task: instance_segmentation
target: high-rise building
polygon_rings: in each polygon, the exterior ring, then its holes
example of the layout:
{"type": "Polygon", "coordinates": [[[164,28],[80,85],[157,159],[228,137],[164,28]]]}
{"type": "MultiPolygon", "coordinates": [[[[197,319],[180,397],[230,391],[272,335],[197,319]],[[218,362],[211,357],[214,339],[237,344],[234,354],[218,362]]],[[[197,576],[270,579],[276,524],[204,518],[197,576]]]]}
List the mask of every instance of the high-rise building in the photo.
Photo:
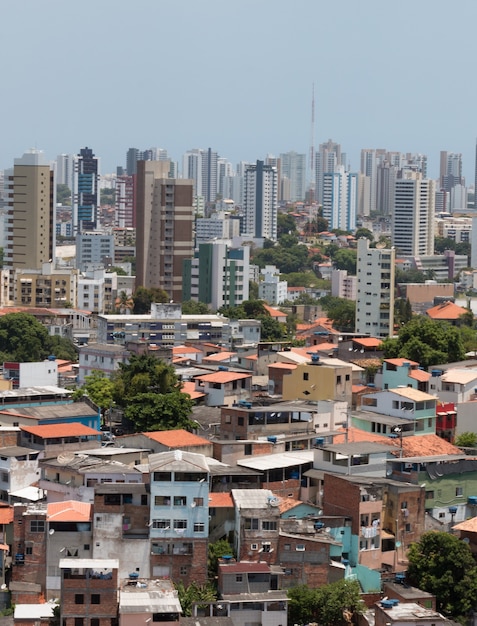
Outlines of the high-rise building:
{"type": "Polygon", "coordinates": [[[323,176],[323,196],[322,201],[323,217],[328,220],[328,229],[340,229],[349,231],[356,229],[356,220],[358,201],[358,174],[354,173],[345,172],[343,166],[339,166],[335,172],[326,172],[323,176]]]}
{"type": "Polygon", "coordinates": [[[62,154],[57,156],[56,163],[56,185],[67,185],[71,189],[72,185],[73,173],[73,169],[74,155],[68,154],[62,154]]]}
{"type": "Polygon", "coordinates": [[[244,180],[244,196],[243,200],[244,218],[242,233],[255,238],[267,238],[275,241],[277,237],[277,171],[275,167],[265,165],[263,161],[257,160],[256,164],[246,166],[244,180]]]}
{"type": "Polygon", "coordinates": [[[393,335],[394,315],[394,286],[395,264],[395,248],[388,249],[384,248],[370,248],[368,238],[359,238],[357,249],[357,284],[355,329],[357,333],[378,337],[387,337],[393,335]]]}
{"type": "Polygon", "coordinates": [[[129,148],[126,155],[126,172],[128,176],[136,175],[137,169],[137,162],[140,160],[153,160],[160,161],[169,160],[167,150],[155,147],[157,148],[150,148],[142,151],[136,148],[129,148]]]}
{"type": "Polygon", "coordinates": [[[207,304],[213,311],[225,306],[239,306],[249,298],[249,246],[244,246],[233,248],[228,240],[219,240],[200,244],[194,258],[184,261],[183,278],[183,299],[199,301],[207,304]]]}
{"type": "Polygon", "coordinates": [[[7,207],[9,218],[7,242],[7,248],[5,252],[5,265],[14,269],[28,269],[37,270],[42,268],[43,263],[54,261],[55,257],[55,217],[56,191],[54,174],[41,151],[32,150],[14,161],[14,169],[6,171],[5,180],[5,185],[8,192],[7,199],[7,207]]]}
{"type": "Polygon", "coordinates": [[[136,244],[137,254],[136,285],[148,288],[156,287],[165,290],[170,299],[181,302],[182,298],[182,272],[183,260],[193,257],[193,223],[194,219],[193,200],[193,184],[191,180],[168,179],[169,163],[165,161],[139,161],[137,166],[136,215],[136,244]]]}
{"type": "Polygon", "coordinates": [[[206,150],[200,149],[194,149],[187,152],[183,157],[183,178],[193,180],[194,184],[194,194],[203,197],[206,204],[215,202],[218,190],[218,154],[210,148],[206,150]]]}
{"type": "Polygon", "coordinates": [[[465,183],[462,173],[462,154],[444,151],[440,151],[440,189],[450,192],[457,185],[464,185],[465,183]]]}
{"type": "Polygon", "coordinates": [[[330,172],[335,172],[337,167],[342,165],[346,167],[346,155],[341,150],[341,145],[329,139],[326,143],[320,144],[318,150],[315,154],[315,186],[316,190],[315,195],[317,201],[321,204],[323,199],[323,174],[330,172]]]}
{"type": "Polygon", "coordinates": [[[392,230],[392,242],[398,254],[411,256],[432,255],[434,251],[435,194],[435,181],[423,178],[422,173],[409,170],[402,170],[401,177],[396,179],[394,186],[394,206],[392,230]]]}
{"type": "Polygon", "coordinates": [[[293,202],[304,201],[306,192],[306,176],[307,172],[306,167],[306,155],[292,151],[287,153],[280,154],[281,176],[288,178],[290,182],[289,191],[289,197],[282,197],[282,200],[293,202]]]}
{"type": "Polygon", "coordinates": [[[122,228],[131,228],[135,226],[135,215],[134,211],[135,205],[135,197],[134,190],[135,176],[122,175],[117,177],[115,183],[115,226],[122,228]]]}
{"type": "Polygon", "coordinates": [[[72,201],[73,215],[73,227],[75,234],[84,230],[90,231],[96,229],[98,223],[99,189],[99,160],[94,154],[91,148],[86,147],[81,149],[79,154],[75,157],[73,167],[72,201]]]}

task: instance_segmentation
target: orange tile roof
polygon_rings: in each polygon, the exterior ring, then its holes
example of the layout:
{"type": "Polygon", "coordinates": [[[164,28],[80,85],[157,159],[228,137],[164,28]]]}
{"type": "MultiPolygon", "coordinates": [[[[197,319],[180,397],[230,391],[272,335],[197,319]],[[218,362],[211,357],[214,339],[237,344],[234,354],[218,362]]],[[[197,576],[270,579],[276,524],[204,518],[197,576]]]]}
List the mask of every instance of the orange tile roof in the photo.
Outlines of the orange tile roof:
{"type": "Polygon", "coordinates": [[[0,506],[0,524],[8,524],[13,522],[13,507],[11,506],[0,506]]]}
{"type": "Polygon", "coordinates": [[[416,369],[409,372],[409,377],[416,380],[420,382],[427,382],[431,377],[431,373],[418,369],[416,369]]]}
{"type": "Polygon", "coordinates": [[[366,385],[356,384],[357,385],[352,385],[352,393],[358,393],[367,389],[369,389],[366,385]]]}
{"type": "Polygon", "coordinates": [[[448,454],[452,455],[461,454],[461,450],[449,442],[434,434],[427,435],[418,435],[407,437],[403,437],[403,456],[406,457],[424,456],[443,455],[448,454]]]}
{"type": "Polygon", "coordinates": [[[268,368],[283,369],[291,370],[296,369],[297,365],[296,364],[280,362],[276,362],[268,365],[268,368]]]}
{"type": "Polygon", "coordinates": [[[462,315],[469,311],[465,308],[461,307],[450,301],[446,301],[427,310],[426,313],[431,319],[452,320],[456,320],[462,315]]]}
{"type": "Polygon", "coordinates": [[[388,363],[397,367],[401,367],[402,366],[406,363],[412,366],[417,366],[420,364],[417,362],[415,362],[409,359],[403,358],[392,358],[390,359],[384,359],[384,362],[388,363]]]}
{"type": "Polygon", "coordinates": [[[204,438],[198,436],[183,429],[176,430],[172,430],[148,432],[142,433],[147,437],[170,448],[176,448],[209,445],[210,441],[204,438]]]}
{"type": "Polygon", "coordinates": [[[213,492],[209,494],[209,501],[208,503],[209,507],[222,508],[233,508],[234,506],[233,499],[231,493],[229,492],[224,493],[220,492],[213,492]]]}
{"type": "Polygon", "coordinates": [[[302,504],[302,501],[292,498],[289,497],[285,498],[280,498],[278,507],[281,514],[282,514],[288,511],[301,504],[302,504]]]}
{"type": "Polygon", "coordinates": [[[225,361],[229,359],[230,359],[236,355],[236,352],[219,352],[221,353],[212,354],[208,356],[203,358],[204,363],[208,362],[225,361]]]}
{"type": "Polygon", "coordinates": [[[453,526],[453,530],[456,530],[470,532],[474,533],[477,532],[477,517],[473,517],[464,521],[453,526]]]}
{"type": "Polygon", "coordinates": [[[286,317],[286,313],[283,313],[283,312],[276,309],[265,304],[263,306],[270,316],[275,318],[282,317],[286,317]]]}
{"type": "Polygon", "coordinates": [[[183,346],[173,346],[172,351],[173,355],[188,354],[196,353],[200,353],[203,352],[199,349],[195,347],[182,345],[183,346]]]}
{"type": "Polygon", "coordinates": [[[71,500],[67,500],[69,501],[49,503],[47,506],[47,520],[57,522],[90,522],[92,518],[92,505],[89,503],[71,500]]]}
{"type": "Polygon", "coordinates": [[[223,384],[246,378],[251,378],[251,374],[244,374],[235,372],[227,371],[218,371],[213,373],[202,375],[196,376],[194,380],[201,380],[199,381],[218,383],[223,384]]]}
{"type": "MultiPolygon", "coordinates": [[[[389,447],[399,447],[399,440],[393,439],[384,435],[368,432],[351,426],[348,430],[348,443],[366,442],[381,443],[391,446],[389,447]]],[[[344,429],[342,434],[335,435],[333,439],[333,444],[338,444],[345,443],[346,439],[347,438],[344,429]]]]}
{"type": "Polygon", "coordinates": [[[83,436],[100,435],[100,432],[94,429],[77,422],[73,422],[71,423],[64,423],[48,425],[30,426],[20,426],[21,430],[29,433],[44,439],[83,436]]]}
{"type": "Polygon", "coordinates": [[[355,338],[354,337],[353,342],[364,347],[370,347],[375,348],[380,347],[383,343],[381,339],[371,337],[367,337],[365,338],[355,338]]]}
{"type": "Polygon", "coordinates": [[[246,356],[245,359],[246,360],[258,360],[258,356],[257,354],[253,354],[253,355],[246,356]]]}
{"type": "Polygon", "coordinates": [[[195,386],[194,382],[190,381],[187,381],[182,384],[181,392],[189,395],[192,400],[193,400],[205,397],[206,394],[195,390],[195,386]]]}

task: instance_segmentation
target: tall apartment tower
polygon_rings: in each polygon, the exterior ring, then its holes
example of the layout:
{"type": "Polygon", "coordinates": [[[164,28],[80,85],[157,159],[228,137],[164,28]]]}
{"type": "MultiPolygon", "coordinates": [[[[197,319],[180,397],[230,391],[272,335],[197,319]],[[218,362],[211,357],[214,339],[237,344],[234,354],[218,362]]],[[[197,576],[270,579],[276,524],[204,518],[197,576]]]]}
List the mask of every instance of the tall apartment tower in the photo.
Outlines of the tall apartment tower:
{"type": "Polygon", "coordinates": [[[318,202],[321,204],[323,200],[323,177],[325,173],[335,172],[337,167],[342,165],[346,166],[346,155],[341,150],[341,145],[329,139],[326,143],[320,144],[318,150],[315,155],[315,187],[316,191],[315,196],[318,202]]]}
{"type": "Polygon", "coordinates": [[[277,213],[278,209],[277,192],[277,171],[275,167],[265,165],[263,161],[257,160],[256,164],[247,166],[245,170],[243,206],[245,214],[242,232],[255,238],[266,238],[276,241],[277,235],[277,213]]]}
{"type": "Polygon", "coordinates": [[[169,161],[139,161],[137,166],[136,211],[136,242],[137,256],[136,285],[148,288],[157,287],[166,291],[170,299],[181,302],[182,298],[182,272],[183,260],[193,257],[193,223],[194,219],[193,202],[193,182],[189,180],[168,179],[169,161]]]}
{"type": "Polygon", "coordinates": [[[370,248],[368,238],[359,238],[357,249],[357,284],[355,329],[357,333],[369,335],[375,337],[387,337],[393,335],[394,315],[394,287],[395,265],[395,248],[388,249],[384,248],[370,248]]]}
{"type": "Polygon", "coordinates": [[[123,176],[117,176],[115,186],[115,226],[123,228],[131,228],[135,226],[135,208],[134,197],[135,176],[121,175],[123,176]]]}
{"type": "Polygon", "coordinates": [[[40,151],[33,150],[14,160],[14,168],[6,172],[5,183],[9,198],[7,197],[9,219],[7,248],[5,252],[5,265],[14,269],[29,269],[40,270],[43,264],[55,259],[55,220],[56,190],[54,173],[40,151]]]}
{"type": "Polygon", "coordinates": [[[68,154],[62,154],[57,156],[56,163],[56,184],[59,185],[61,184],[66,185],[71,189],[72,184],[74,155],[68,154]]]}
{"type": "Polygon", "coordinates": [[[284,197],[281,199],[292,202],[304,201],[306,192],[306,177],[307,173],[306,166],[306,155],[291,151],[291,152],[280,154],[281,172],[281,176],[284,178],[288,178],[290,182],[290,190],[288,198],[284,197]]]}
{"type": "Polygon", "coordinates": [[[354,173],[345,172],[343,166],[339,166],[335,172],[330,172],[324,173],[323,180],[323,197],[322,201],[323,217],[327,219],[329,229],[355,230],[356,226],[356,218],[358,202],[358,175],[354,173]]]}
{"type": "Polygon", "coordinates": [[[183,157],[183,177],[186,179],[192,179],[194,183],[194,195],[203,196],[205,203],[210,203],[215,202],[218,190],[218,154],[210,148],[206,150],[196,149],[188,151],[183,157]]]}
{"type": "Polygon", "coordinates": [[[96,230],[98,223],[98,208],[100,199],[99,194],[99,160],[94,154],[91,148],[86,147],[81,149],[79,154],[75,157],[73,167],[72,201],[73,215],[73,229],[75,234],[78,232],[96,230]]]}
{"type": "Polygon", "coordinates": [[[396,179],[394,185],[394,202],[392,232],[392,242],[398,254],[410,256],[432,255],[434,250],[435,192],[435,181],[423,178],[421,173],[410,170],[402,170],[401,177],[396,179]]]}
{"type": "Polygon", "coordinates": [[[462,153],[455,153],[444,151],[440,151],[440,189],[450,193],[456,187],[465,185],[465,180],[462,174],[462,153]]]}

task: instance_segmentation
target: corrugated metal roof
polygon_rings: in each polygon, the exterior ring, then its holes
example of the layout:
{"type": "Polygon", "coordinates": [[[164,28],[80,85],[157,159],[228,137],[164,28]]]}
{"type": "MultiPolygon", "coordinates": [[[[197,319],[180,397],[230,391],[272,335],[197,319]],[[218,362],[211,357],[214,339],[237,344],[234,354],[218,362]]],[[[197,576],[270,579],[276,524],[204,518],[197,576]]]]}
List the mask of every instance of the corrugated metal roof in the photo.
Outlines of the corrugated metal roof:
{"type": "Polygon", "coordinates": [[[314,454],[314,450],[305,450],[303,451],[299,451],[279,453],[254,457],[250,459],[241,459],[236,464],[253,469],[263,471],[271,469],[297,466],[313,462],[314,454]]]}

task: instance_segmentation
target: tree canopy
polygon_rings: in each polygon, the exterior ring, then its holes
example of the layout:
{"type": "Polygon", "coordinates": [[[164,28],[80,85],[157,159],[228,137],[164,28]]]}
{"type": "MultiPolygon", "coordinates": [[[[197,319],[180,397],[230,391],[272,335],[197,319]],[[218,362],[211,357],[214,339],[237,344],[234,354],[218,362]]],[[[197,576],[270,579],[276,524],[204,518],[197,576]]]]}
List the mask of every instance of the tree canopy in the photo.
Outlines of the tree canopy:
{"type": "Polygon", "coordinates": [[[97,405],[103,412],[111,407],[114,403],[113,399],[115,386],[113,381],[106,377],[106,375],[102,371],[95,370],[89,375],[85,377],[85,384],[74,392],[73,397],[74,400],[80,400],[85,394],[89,397],[93,403],[97,405]]]}
{"type": "Polygon", "coordinates": [[[200,314],[198,315],[206,314],[210,312],[206,303],[200,302],[190,300],[182,302],[181,307],[183,314],[193,315],[200,314]]]}
{"type": "Polygon", "coordinates": [[[346,332],[354,332],[355,324],[356,303],[354,301],[342,298],[330,296],[325,296],[319,300],[320,306],[326,311],[327,317],[333,321],[333,325],[339,330],[346,332]]]}
{"type": "Polygon", "coordinates": [[[150,289],[139,286],[133,296],[134,307],[133,312],[135,314],[147,314],[151,312],[151,303],[165,303],[169,301],[168,295],[164,290],[157,288],[152,288],[150,289]]]}
{"type": "Polygon", "coordinates": [[[76,361],[77,357],[73,343],[65,338],[50,336],[46,327],[38,321],[33,315],[26,313],[10,313],[0,317],[0,361],[36,362],[44,360],[50,355],[69,360],[76,361]]]}
{"type": "Polygon", "coordinates": [[[477,568],[469,546],[455,536],[445,532],[430,531],[423,534],[419,542],[411,544],[408,553],[409,564],[407,574],[410,582],[418,588],[436,595],[438,610],[448,616],[466,621],[470,610],[476,607],[477,581],[477,568]]]}
{"type": "Polygon", "coordinates": [[[181,383],[178,378],[173,367],[151,355],[131,355],[128,364],[121,364],[113,380],[114,385],[113,398],[117,405],[123,408],[125,416],[133,425],[136,431],[146,431],[176,429],[193,429],[193,423],[190,419],[193,403],[189,396],[181,392],[181,383]]]}
{"type": "Polygon", "coordinates": [[[314,622],[318,623],[322,626],[344,626],[349,624],[353,615],[362,613],[365,608],[360,596],[360,586],[356,580],[342,580],[317,588],[311,588],[306,585],[302,585],[288,589],[289,605],[289,623],[302,625],[314,622]]]}
{"type": "Polygon", "coordinates": [[[448,363],[460,361],[465,358],[465,347],[462,334],[459,328],[452,326],[446,322],[433,320],[423,316],[415,316],[399,330],[397,338],[386,338],[383,342],[384,358],[406,358],[417,362],[425,368],[441,363],[448,363]]]}

